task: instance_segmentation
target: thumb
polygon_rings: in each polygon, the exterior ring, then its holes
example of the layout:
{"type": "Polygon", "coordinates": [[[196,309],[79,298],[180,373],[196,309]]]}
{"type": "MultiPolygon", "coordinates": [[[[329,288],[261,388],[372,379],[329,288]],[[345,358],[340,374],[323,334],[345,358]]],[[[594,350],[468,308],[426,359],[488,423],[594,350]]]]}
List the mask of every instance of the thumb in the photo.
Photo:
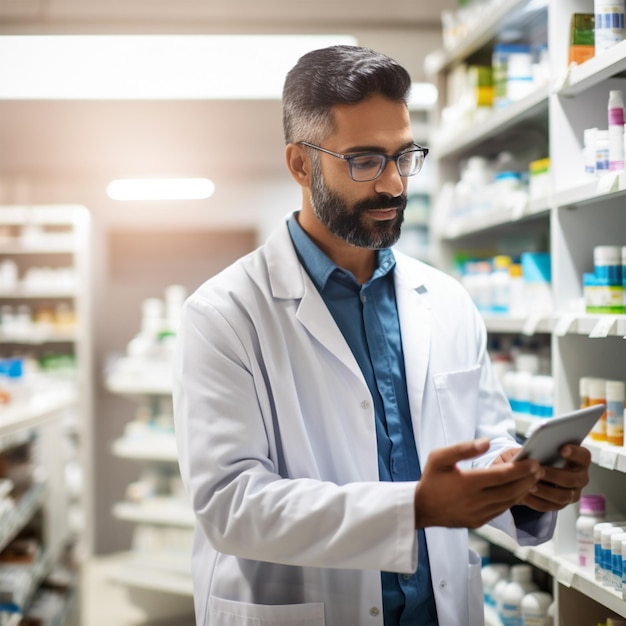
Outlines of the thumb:
{"type": "Polygon", "coordinates": [[[459,443],[448,447],[435,450],[429,456],[429,463],[442,470],[454,468],[457,462],[473,458],[487,451],[489,447],[489,440],[484,438],[459,443]]]}

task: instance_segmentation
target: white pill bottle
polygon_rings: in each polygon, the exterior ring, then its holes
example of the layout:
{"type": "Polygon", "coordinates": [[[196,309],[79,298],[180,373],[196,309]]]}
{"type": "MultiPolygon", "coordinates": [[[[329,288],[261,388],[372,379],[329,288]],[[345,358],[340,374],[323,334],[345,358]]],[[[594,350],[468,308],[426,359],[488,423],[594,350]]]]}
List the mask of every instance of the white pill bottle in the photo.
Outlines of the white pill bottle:
{"type": "Polygon", "coordinates": [[[531,592],[523,597],[521,604],[522,622],[523,626],[553,626],[553,618],[549,610],[553,600],[552,595],[546,592],[531,592]]]}
{"type": "Polygon", "coordinates": [[[606,509],[606,500],[604,496],[600,494],[587,494],[580,497],[579,510],[579,515],[576,521],[576,530],[579,565],[586,568],[593,568],[594,564],[594,528],[595,524],[605,521],[606,509]]]}
{"type": "Polygon", "coordinates": [[[523,626],[521,604],[525,595],[539,590],[536,584],[532,582],[532,566],[524,564],[513,565],[510,570],[510,581],[503,590],[500,617],[503,626],[523,626]]]}

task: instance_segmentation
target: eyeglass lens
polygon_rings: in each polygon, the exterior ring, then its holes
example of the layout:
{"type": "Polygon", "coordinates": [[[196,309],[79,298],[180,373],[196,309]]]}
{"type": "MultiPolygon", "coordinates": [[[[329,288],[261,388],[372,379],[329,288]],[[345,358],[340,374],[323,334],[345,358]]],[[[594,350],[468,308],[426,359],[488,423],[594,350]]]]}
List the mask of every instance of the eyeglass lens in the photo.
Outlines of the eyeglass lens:
{"type": "MultiPolygon", "coordinates": [[[[381,154],[374,154],[370,155],[356,156],[351,159],[351,172],[352,176],[355,181],[366,181],[375,179],[380,175],[388,162],[389,158],[381,154]]],[[[395,160],[399,174],[404,177],[413,175],[421,169],[424,159],[423,152],[419,150],[411,150],[396,156],[395,160]]]]}

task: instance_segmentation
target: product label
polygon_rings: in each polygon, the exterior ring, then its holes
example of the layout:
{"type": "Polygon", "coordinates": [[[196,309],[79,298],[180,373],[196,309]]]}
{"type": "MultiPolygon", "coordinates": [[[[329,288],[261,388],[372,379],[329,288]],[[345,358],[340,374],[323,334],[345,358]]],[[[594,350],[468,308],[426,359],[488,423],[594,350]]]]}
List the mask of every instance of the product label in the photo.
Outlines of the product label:
{"type": "Polygon", "coordinates": [[[624,439],[623,402],[608,401],[607,404],[607,441],[612,444],[617,445],[623,445],[624,439]]]}
{"type": "Polygon", "coordinates": [[[524,626],[520,611],[519,605],[503,603],[501,609],[500,618],[503,626],[524,626]]]}

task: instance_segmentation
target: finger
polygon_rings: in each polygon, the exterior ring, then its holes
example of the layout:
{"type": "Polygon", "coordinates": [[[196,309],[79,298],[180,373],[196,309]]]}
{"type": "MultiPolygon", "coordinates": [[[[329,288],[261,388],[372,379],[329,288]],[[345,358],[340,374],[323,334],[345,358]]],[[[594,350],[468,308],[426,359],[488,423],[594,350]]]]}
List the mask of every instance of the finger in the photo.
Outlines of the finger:
{"type": "Polygon", "coordinates": [[[588,476],[586,470],[575,466],[574,467],[558,468],[552,468],[548,467],[544,468],[545,472],[544,479],[545,482],[559,488],[566,489],[581,489],[588,483],[588,476]]]}
{"type": "Polygon", "coordinates": [[[439,469],[451,469],[460,461],[471,459],[487,451],[489,447],[489,440],[484,438],[459,443],[448,447],[435,450],[430,454],[428,462],[439,469]]]}
{"type": "Polygon", "coordinates": [[[494,462],[494,464],[507,462],[511,461],[516,455],[520,449],[519,447],[515,448],[509,449],[503,451],[497,458],[494,462]]]}
{"type": "Polygon", "coordinates": [[[563,458],[570,464],[576,465],[587,468],[591,462],[591,454],[589,450],[581,446],[577,446],[572,444],[567,444],[561,448],[560,453],[563,458]]]}
{"type": "Polygon", "coordinates": [[[484,491],[486,500],[496,504],[508,507],[520,502],[530,493],[538,491],[540,483],[535,479],[534,475],[530,475],[518,480],[502,485],[490,487],[484,491]]]}

